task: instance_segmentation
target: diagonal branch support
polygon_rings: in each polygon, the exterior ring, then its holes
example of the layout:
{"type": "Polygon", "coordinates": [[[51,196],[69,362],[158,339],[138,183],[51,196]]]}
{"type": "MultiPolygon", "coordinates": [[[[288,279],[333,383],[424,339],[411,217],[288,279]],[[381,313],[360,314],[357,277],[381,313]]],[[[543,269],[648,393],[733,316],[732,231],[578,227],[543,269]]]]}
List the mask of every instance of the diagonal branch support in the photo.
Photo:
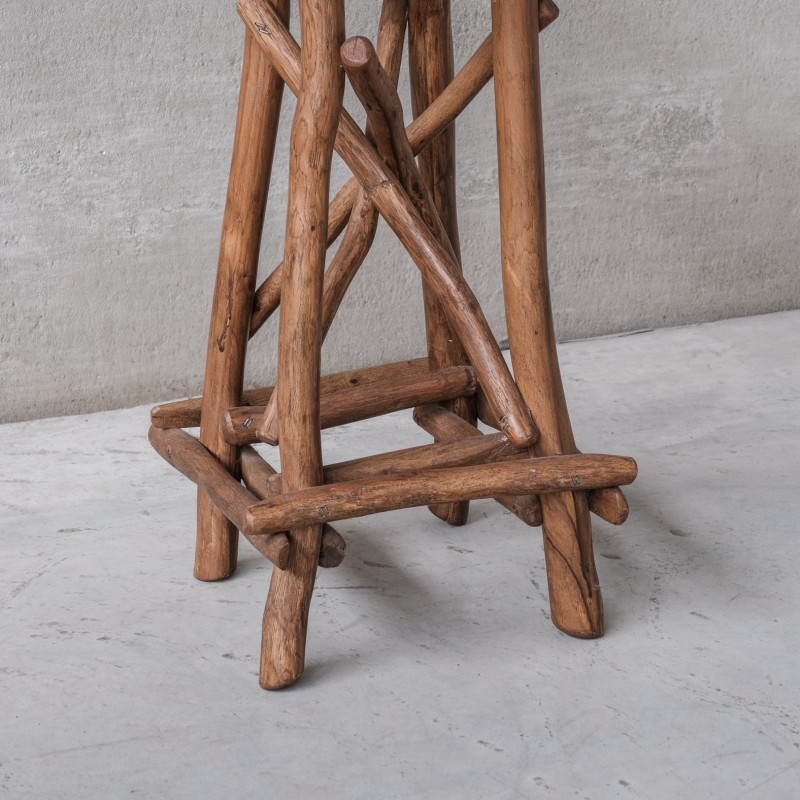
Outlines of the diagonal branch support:
{"type": "MultiPolygon", "coordinates": [[[[464,347],[492,406],[501,421],[504,431],[517,446],[527,446],[535,441],[537,433],[529,411],[510,373],[477,300],[445,248],[427,228],[394,174],[388,169],[350,115],[342,111],[335,147],[364,187],[367,194],[405,247],[444,306],[452,329],[464,347]]],[[[257,40],[293,92],[297,93],[301,84],[298,59],[299,47],[265,0],[240,0],[238,7],[244,21],[257,36],[257,40]]]]}
{"type": "MultiPolygon", "coordinates": [[[[407,127],[407,135],[415,155],[420,153],[454,121],[493,77],[493,42],[490,34],[442,93],[407,127]]],[[[279,306],[280,298],[283,263],[280,263],[256,291],[250,323],[250,338],[258,331],[279,306]]],[[[359,192],[359,183],[352,177],[339,191],[330,203],[327,247],[334,243],[344,229],[359,192]]],[[[550,0],[539,0],[539,26],[541,32],[558,18],[558,7],[550,0]]],[[[240,8],[239,13],[243,15],[244,11],[240,8]]]]}

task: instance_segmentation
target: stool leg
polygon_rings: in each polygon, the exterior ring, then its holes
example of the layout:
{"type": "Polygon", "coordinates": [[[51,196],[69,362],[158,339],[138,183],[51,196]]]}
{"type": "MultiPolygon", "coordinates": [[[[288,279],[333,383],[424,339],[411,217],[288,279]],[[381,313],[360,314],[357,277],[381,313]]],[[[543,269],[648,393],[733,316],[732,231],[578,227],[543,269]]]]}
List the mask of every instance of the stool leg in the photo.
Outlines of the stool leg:
{"type": "MultiPolygon", "coordinates": [[[[222,415],[229,407],[240,405],[250,316],[255,288],[260,243],[283,90],[283,82],[249,32],[246,36],[238,116],[223,227],[208,346],[201,420],[200,440],[232,474],[236,474],[238,448],[227,443],[222,432],[222,415]]],[[[198,490],[197,537],[194,574],[200,580],[217,580],[229,577],[236,568],[238,536],[236,528],[213,504],[206,493],[198,490]]],[[[275,6],[284,19],[288,14],[288,0],[276,0],[275,6]]]]}
{"type": "MultiPolygon", "coordinates": [[[[538,425],[541,437],[534,447],[535,455],[554,455],[574,450],[557,357],[547,271],[544,168],[539,70],[538,30],[535,5],[528,0],[492,0],[496,107],[497,111],[503,277],[510,347],[516,379],[538,425]]],[[[582,492],[541,495],[545,551],[553,623],[570,635],[587,638],[603,635],[602,603],[592,549],[591,530],[587,501],[582,492]]]]}
{"type": "MultiPolygon", "coordinates": [[[[332,155],[344,91],[344,74],[339,62],[339,48],[344,39],[344,0],[301,0],[303,83],[293,124],[290,161],[290,184],[282,287],[277,394],[283,493],[323,483],[321,446],[319,393],[323,279],[327,246],[328,202],[332,155]]],[[[292,552],[287,570],[274,569],[264,616],[260,682],[263,688],[278,689],[294,683],[303,673],[308,615],[319,556],[323,526],[309,525],[291,531],[292,552]]]]}
{"type": "MultiPolygon", "coordinates": [[[[454,68],[450,0],[409,0],[409,59],[412,105],[415,118],[421,115],[453,80],[454,68]]],[[[427,185],[456,257],[460,264],[460,247],[456,205],[455,138],[455,124],[452,124],[419,155],[420,172],[427,185]]],[[[424,282],[423,290],[430,368],[441,368],[469,363],[462,347],[452,334],[442,306],[424,282]]],[[[430,507],[433,513],[453,525],[463,525],[467,521],[469,502],[459,502],[430,507]]],[[[464,419],[475,425],[477,418],[473,398],[463,398],[449,403],[448,407],[464,419]]]]}

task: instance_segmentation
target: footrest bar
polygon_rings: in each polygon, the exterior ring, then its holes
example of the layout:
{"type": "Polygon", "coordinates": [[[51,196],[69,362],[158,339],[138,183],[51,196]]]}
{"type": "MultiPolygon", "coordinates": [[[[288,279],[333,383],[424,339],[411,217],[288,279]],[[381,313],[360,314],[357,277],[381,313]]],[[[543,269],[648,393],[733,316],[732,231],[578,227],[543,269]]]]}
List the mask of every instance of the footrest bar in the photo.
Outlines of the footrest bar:
{"type": "MultiPolygon", "coordinates": [[[[260,456],[256,450],[249,445],[242,448],[241,453],[241,468],[243,480],[246,486],[258,499],[262,500],[274,495],[275,491],[272,480],[277,474],[274,468],[260,456]]],[[[325,524],[323,528],[319,562],[319,566],[325,568],[333,568],[339,566],[344,559],[346,548],[346,543],[344,539],[332,526],[325,524]]]]}
{"type": "MultiPolygon", "coordinates": [[[[448,409],[435,404],[416,408],[414,412],[414,421],[436,439],[445,441],[467,436],[475,438],[487,438],[476,428],[448,409]]],[[[531,527],[542,526],[542,514],[540,501],[537,495],[517,496],[501,495],[492,499],[531,527]]],[[[516,450],[517,457],[527,457],[528,450],[516,450]]]]}
{"type": "MultiPolygon", "coordinates": [[[[345,389],[321,397],[321,427],[325,429],[362,420],[427,403],[443,401],[473,394],[477,386],[474,369],[463,366],[431,371],[422,371],[397,375],[386,380],[345,389]]],[[[225,439],[232,444],[253,444],[257,442],[257,422],[263,412],[264,407],[235,407],[226,412],[223,426],[225,439]]]]}
{"type": "Polygon", "coordinates": [[[161,430],[151,425],[148,437],[155,450],[168,462],[205,491],[214,504],[245,536],[255,548],[278,568],[285,569],[288,564],[291,546],[289,539],[284,532],[276,532],[267,536],[249,534],[246,530],[248,509],[260,500],[238,482],[195,437],[180,429],[161,430]]]}
{"type": "Polygon", "coordinates": [[[549,492],[585,490],[631,483],[635,478],[637,471],[635,460],[627,457],[606,455],[569,455],[538,458],[530,460],[441,469],[422,470],[304,489],[267,499],[250,508],[247,513],[247,530],[251,533],[269,533],[397,509],[446,502],[494,497],[505,494],[539,494],[549,492]]]}

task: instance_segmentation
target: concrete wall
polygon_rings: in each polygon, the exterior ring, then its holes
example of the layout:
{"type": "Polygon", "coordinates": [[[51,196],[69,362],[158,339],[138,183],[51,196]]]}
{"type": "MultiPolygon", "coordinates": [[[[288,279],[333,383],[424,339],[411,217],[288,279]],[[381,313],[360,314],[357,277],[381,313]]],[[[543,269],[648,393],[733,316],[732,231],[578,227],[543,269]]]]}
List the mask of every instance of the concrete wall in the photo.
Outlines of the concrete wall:
{"type": "MultiPolygon", "coordinates": [[[[123,4],[86,0],[64,4],[4,0],[0,7],[0,278],[0,421],[89,411],[196,393],[201,385],[206,334],[239,80],[242,27],[229,1],[149,0],[123,4]]],[[[551,264],[556,322],[562,339],[800,307],[798,224],[800,73],[800,5],[794,0],[615,2],[563,0],[561,19],[543,35],[543,54],[551,264]]],[[[384,230],[373,255],[351,290],[324,351],[326,371],[422,354],[424,339],[417,272],[384,230]]],[[[498,232],[493,100],[490,88],[464,116],[459,129],[461,222],[466,271],[500,338],[504,332],[498,265],[498,232]]],[[[263,253],[265,270],[280,260],[289,115],[281,140],[263,253]]],[[[454,2],[458,63],[463,62],[488,29],[489,0],[454,2]]],[[[271,326],[255,341],[249,365],[249,382],[271,380],[276,340],[271,326]]],[[[361,32],[374,29],[375,0],[351,0],[349,29],[361,32]]],[[[335,184],[348,175],[339,164],[335,184]]]]}

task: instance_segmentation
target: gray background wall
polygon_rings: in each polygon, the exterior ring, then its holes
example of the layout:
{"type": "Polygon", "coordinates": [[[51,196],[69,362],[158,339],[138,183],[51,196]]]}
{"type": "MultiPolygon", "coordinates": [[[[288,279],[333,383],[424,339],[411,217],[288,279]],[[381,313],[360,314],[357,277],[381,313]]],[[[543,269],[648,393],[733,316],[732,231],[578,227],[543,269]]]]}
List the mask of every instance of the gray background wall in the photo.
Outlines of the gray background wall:
{"type": "MultiPolygon", "coordinates": [[[[201,384],[207,324],[234,121],[243,28],[228,0],[142,0],[127,4],[87,0],[64,4],[4,0],[0,7],[0,285],[0,421],[90,411],[197,393],[201,384]]],[[[557,333],[566,339],[800,307],[798,219],[800,88],[800,4],[793,0],[562,1],[562,18],[543,35],[543,56],[551,266],[557,333]]],[[[385,229],[331,331],[324,355],[326,371],[420,355],[424,347],[418,275],[385,229]]],[[[464,115],[459,127],[461,222],[465,269],[499,337],[505,335],[498,268],[498,232],[493,99],[490,87],[464,115]]],[[[280,260],[289,117],[286,113],[262,253],[264,271],[280,260]]],[[[488,30],[489,0],[454,2],[458,64],[464,61],[488,30]]],[[[274,368],[274,326],[253,342],[248,382],[270,382],[274,368]]],[[[349,32],[374,30],[375,0],[350,0],[349,32]]],[[[338,164],[335,185],[348,175],[338,164]]]]}

